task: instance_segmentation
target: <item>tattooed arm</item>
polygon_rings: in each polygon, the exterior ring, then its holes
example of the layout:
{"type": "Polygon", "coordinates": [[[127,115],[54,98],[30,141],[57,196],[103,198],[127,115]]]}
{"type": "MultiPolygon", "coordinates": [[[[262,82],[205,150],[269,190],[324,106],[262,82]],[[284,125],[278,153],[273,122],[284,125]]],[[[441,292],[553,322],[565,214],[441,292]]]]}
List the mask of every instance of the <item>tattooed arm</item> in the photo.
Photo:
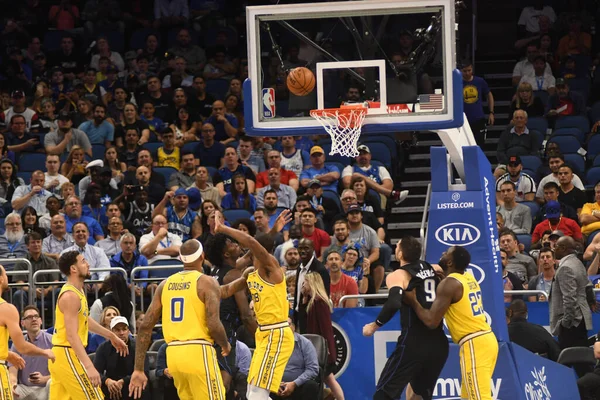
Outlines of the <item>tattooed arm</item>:
{"type": "Polygon", "coordinates": [[[135,370],[140,371],[144,371],[144,365],[146,353],[152,341],[151,335],[153,329],[160,319],[162,312],[161,294],[162,294],[163,287],[166,281],[163,281],[157,288],[151,303],[146,313],[142,322],[136,338],[135,370]]]}
{"type": "Polygon", "coordinates": [[[220,308],[221,296],[220,289],[216,281],[213,278],[203,275],[198,279],[203,281],[201,285],[200,282],[197,286],[198,295],[201,301],[205,304],[206,318],[206,323],[211,337],[221,348],[224,356],[230,353],[230,345],[224,327],[220,320],[220,308]]]}

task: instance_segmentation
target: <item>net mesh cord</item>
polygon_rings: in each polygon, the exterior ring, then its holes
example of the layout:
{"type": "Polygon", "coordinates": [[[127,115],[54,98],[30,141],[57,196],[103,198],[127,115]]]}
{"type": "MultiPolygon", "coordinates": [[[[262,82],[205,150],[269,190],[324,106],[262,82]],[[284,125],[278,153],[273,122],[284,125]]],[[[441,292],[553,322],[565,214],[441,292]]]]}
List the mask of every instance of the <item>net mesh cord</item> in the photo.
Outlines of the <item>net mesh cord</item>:
{"type": "Polygon", "coordinates": [[[310,114],[314,118],[323,126],[331,138],[332,144],[329,155],[339,154],[343,156],[351,157],[355,157],[359,155],[357,148],[358,142],[365,116],[367,112],[367,108],[357,108],[331,109],[312,110],[310,114]]]}

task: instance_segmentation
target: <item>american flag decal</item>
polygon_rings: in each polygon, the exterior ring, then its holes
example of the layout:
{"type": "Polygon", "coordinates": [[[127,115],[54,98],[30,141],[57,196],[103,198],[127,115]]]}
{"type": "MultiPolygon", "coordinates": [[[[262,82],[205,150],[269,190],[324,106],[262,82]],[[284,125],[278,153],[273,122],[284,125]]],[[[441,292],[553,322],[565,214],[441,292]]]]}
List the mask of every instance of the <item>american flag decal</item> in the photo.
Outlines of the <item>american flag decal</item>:
{"type": "Polygon", "coordinates": [[[439,110],[443,109],[443,94],[423,94],[418,96],[419,106],[420,104],[420,110],[439,110]]]}

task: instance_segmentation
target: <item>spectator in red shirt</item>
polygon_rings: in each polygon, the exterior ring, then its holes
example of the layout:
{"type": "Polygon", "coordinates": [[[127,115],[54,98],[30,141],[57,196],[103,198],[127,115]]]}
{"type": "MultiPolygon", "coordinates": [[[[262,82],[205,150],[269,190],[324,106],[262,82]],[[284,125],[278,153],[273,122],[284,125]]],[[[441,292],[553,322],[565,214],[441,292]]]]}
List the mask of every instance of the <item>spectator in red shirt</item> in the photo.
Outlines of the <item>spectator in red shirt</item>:
{"type": "Polygon", "coordinates": [[[537,243],[542,238],[543,234],[546,230],[555,231],[560,230],[567,236],[571,237],[577,241],[583,244],[583,237],[580,226],[578,224],[575,220],[562,216],[561,211],[560,203],[556,201],[549,201],[546,205],[546,217],[547,219],[539,223],[535,228],[532,235],[532,246],[536,243],[536,248],[540,247],[537,243]]]}
{"type": "Polygon", "coordinates": [[[73,29],[78,25],[80,16],[78,6],[72,5],[70,0],[61,0],[60,5],[55,5],[50,8],[48,18],[51,25],[58,30],[69,30],[73,29]]]}
{"type": "Polygon", "coordinates": [[[303,210],[301,216],[302,233],[304,238],[309,239],[313,242],[315,251],[317,258],[321,256],[321,249],[328,247],[331,243],[331,237],[324,231],[315,227],[317,219],[317,213],[313,208],[308,208],[303,210]]]}
{"type": "Polygon", "coordinates": [[[276,168],[280,170],[280,182],[291,187],[296,191],[298,191],[299,183],[297,175],[292,171],[281,168],[281,153],[276,150],[270,150],[267,154],[268,167],[265,171],[261,172],[256,175],[256,189],[259,189],[268,185],[269,185],[268,173],[270,168],[276,168]]]}
{"type": "Polygon", "coordinates": [[[326,266],[329,270],[330,276],[330,296],[334,307],[351,308],[357,307],[358,303],[358,299],[354,299],[344,300],[343,304],[339,306],[339,300],[346,295],[357,295],[359,294],[357,283],[351,277],[341,272],[342,256],[338,251],[334,250],[328,254],[326,261],[326,266]]]}

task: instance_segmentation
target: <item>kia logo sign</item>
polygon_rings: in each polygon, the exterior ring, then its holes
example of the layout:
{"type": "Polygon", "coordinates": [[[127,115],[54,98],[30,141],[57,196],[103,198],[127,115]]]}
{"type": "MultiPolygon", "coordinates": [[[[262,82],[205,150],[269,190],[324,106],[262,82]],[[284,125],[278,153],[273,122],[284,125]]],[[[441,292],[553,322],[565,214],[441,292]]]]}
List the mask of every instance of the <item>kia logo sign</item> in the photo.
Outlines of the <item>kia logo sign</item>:
{"type": "Polygon", "coordinates": [[[485,278],[485,272],[482,268],[475,264],[470,263],[467,269],[467,272],[471,273],[480,285],[481,285],[485,278]]]}
{"type": "Polygon", "coordinates": [[[438,228],[435,232],[435,236],[438,242],[448,246],[468,246],[477,242],[481,236],[480,230],[473,225],[465,223],[456,222],[452,223],[446,224],[438,228]]]}

